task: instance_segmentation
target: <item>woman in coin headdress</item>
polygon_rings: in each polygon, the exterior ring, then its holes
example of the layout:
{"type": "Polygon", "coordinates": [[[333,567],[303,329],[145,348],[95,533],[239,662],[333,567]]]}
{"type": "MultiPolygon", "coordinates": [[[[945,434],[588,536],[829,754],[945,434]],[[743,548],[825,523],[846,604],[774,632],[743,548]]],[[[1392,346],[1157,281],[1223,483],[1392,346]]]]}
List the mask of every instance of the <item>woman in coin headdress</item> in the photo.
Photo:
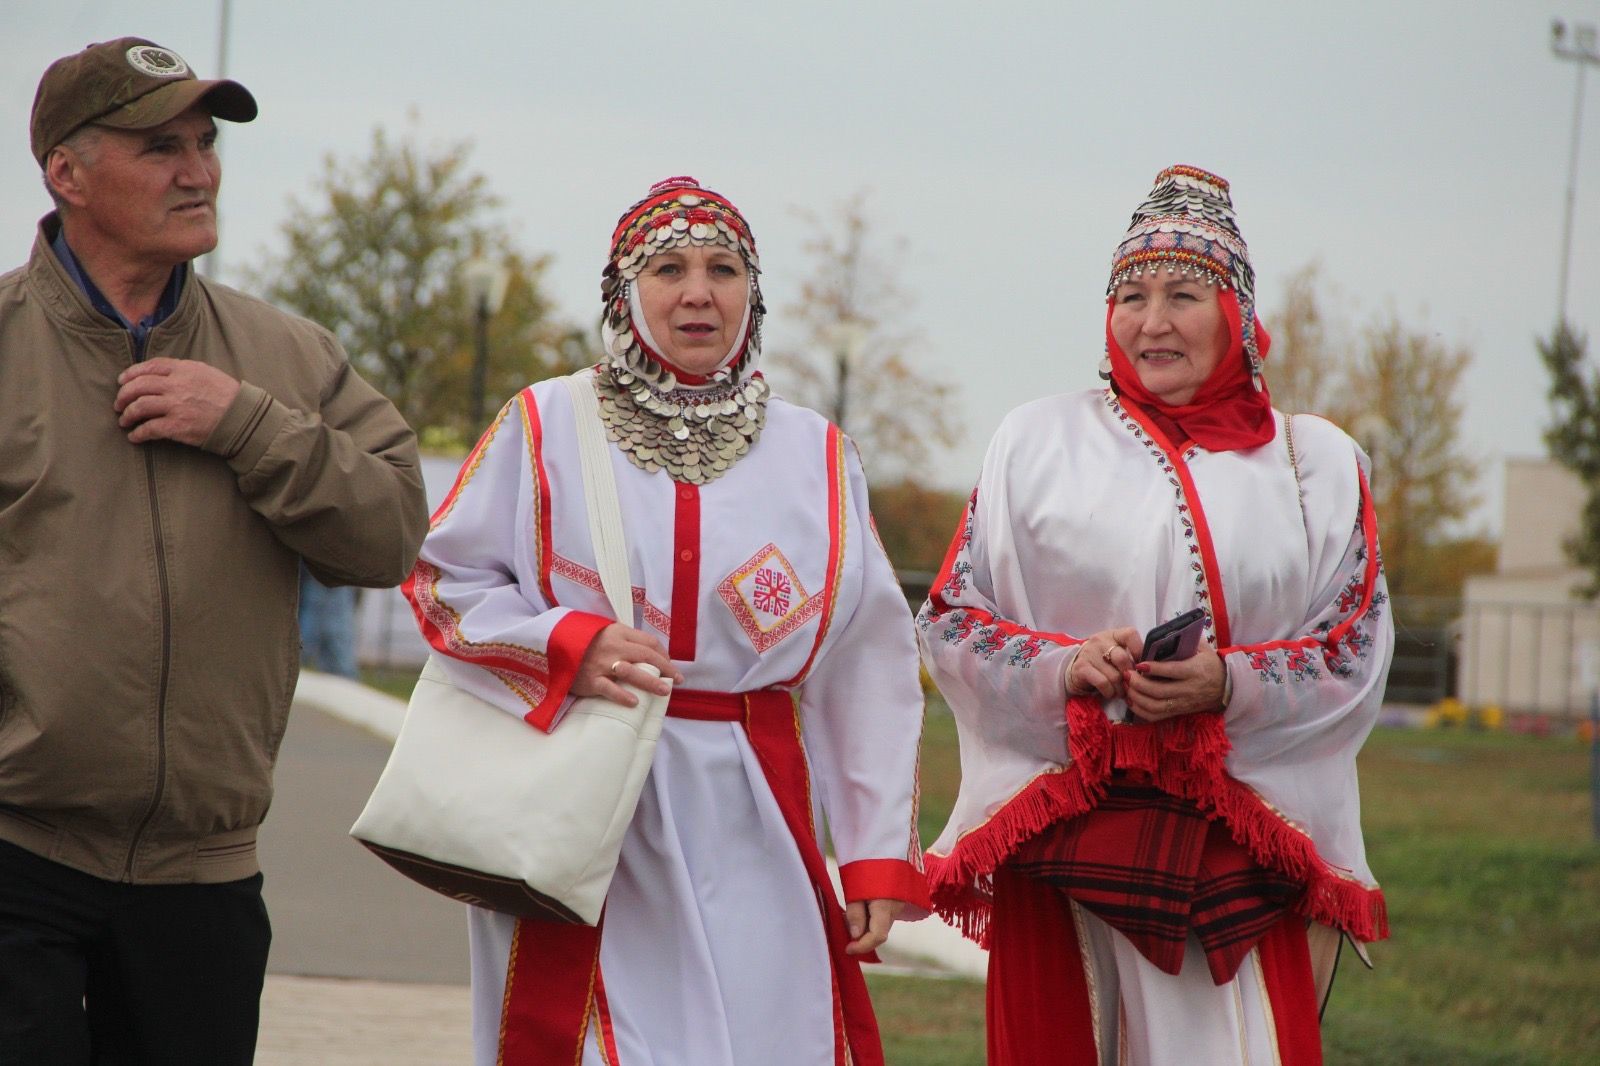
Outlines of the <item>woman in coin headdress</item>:
{"type": "Polygon", "coordinates": [[[640,663],[675,681],[662,737],[598,929],[525,922],[478,909],[471,912],[474,1030],[479,1063],[693,1063],[702,1065],[882,1063],[882,1052],[860,969],[896,918],[926,914],[927,896],[916,832],[916,760],[923,712],[911,613],[870,524],[865,481],[852,443],[820,416],[772,397],[757,367],[763,311],[756,246],[746,221],[727,199],[684,177],[661,182],[620,218],[603,278],[605,362],[592,371],[618,482],[637,612],[625,625],[609,619],[589,537],[571,405],[562,382],[539,382],[508,402],[473,452],[426,540],[408,590],[425,634],[458,683],[541,729],[556,728],[568,697],[591,694],[633,703],[618,681],[666,690],[640,663]],[[819,815],[826,815],[847,903],[840,908],[818,845],[819,815]]]}
{"type": "Polygon", "coordinates": [[[1361,943],[1386,936],[1384,901],[1364,858],[1354,758],[1378,714],[1393,641],[1364,455],[1344,433],[1323,419],[1274,411],[1261,372],[1270,341],[1255,315],[1253,273],[1225,180],[1192,167],[1163,170],[1115,253],[1107,293],[1105,389],[1038,399],[1011,412],[995,435],[964,519],[919,619],[924,660],[957,715],[963,778],[951,821],[927,856],[935,907],[989,948],[990,1063],[1320,1063],[1318,1011],[1342,933],[1361,943]],[[1147,630],[1197,609],[1204,636],[1196,651],[1169,661],[1144,661],[1147,630]]]}

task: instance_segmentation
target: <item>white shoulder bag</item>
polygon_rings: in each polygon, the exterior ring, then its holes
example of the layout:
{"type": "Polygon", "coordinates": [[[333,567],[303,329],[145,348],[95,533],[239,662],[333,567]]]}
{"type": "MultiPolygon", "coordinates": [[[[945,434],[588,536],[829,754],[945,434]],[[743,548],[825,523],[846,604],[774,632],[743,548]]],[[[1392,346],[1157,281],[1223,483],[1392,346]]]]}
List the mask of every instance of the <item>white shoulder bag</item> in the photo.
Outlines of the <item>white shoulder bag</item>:
{"type": "MultiPolygon", "coordinates": [[[[549,734],[455,686],[443,668],[431,657],[420,675],[390,759],[351,834],[403,874],[436,891],[465,902],[518,916],[592,925],[597,922],[662,729],[668,698],[629,687],[640,703],[632,709],[598,697],[578,698],[549,734]]],[[[622,523],[609,453],[601,425],[590,371],[565,378],[573,401],[591,535],[603,586],[616,618],[632,625],[632,601],[622,523]]]]}

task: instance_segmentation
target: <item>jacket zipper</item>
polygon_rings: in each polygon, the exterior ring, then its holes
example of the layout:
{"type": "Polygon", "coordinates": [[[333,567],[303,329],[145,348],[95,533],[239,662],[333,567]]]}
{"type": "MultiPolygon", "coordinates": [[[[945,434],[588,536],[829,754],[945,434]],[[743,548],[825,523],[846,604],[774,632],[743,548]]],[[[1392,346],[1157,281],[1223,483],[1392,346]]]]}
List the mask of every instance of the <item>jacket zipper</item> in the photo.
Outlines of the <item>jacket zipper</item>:
{"type": "MultiPolygon", "coordinates": [[[[130,839],[123,875],[124,881],[132,881],[137,851],[143,835],[157,812],[163,798],[167,756],[165,739],[167,694],[171,654],[171,611],[169,578],[166,562],[156,478],[154,448],[148,445],[143,447],[154,544],[161,614],[161,655],[157,699],[157,756],[155,788],[149,805],[130,839]]],[[[130,337],[135,362],[143,360],[143,347],[130,337]]]]}

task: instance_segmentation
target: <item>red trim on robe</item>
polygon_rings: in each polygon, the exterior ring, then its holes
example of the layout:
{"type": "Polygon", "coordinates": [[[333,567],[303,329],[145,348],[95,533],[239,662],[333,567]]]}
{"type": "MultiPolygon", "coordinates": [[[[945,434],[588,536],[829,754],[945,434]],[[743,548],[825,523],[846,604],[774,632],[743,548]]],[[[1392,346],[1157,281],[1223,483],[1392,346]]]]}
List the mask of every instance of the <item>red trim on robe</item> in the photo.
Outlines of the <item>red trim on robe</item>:
{"type": "Polygon", "coordinates": [[[543,434],[534,392],[530,385],[519,396],[523,413],[528,444],[530,464],[535,482],[536,517],[537,553],[540,591],[550,606],[557,606],[559,602],[553,594],[551,580],[553,545],[551,527],[551,500],[550,485],[543,461],[543,434]]]}
{"type": "Polygon", "coordinates": [[[836,1066],[884,1066],[880,1036],[860,963],[879,961],[875,953],[862,956],[846,956],[844,948],[851,938],[813,829],[808,768],[799,734],[798,711],[788,693],[767,691],[745,694],[747,711],[744,724],[753,749],[797,845],[802,860],[819,897],[832,966],[836,1002],[836,1066]]]}
{"type": "Polygon", "coordinates": [[[844,436],[837,426],[829,425],[826,440],[826,462],[828,489],[828,506],[830,542],[825,584],[818,594],[824,606],[810,654],[798,672],[776,687],[791,688],[799,684],[809,673],[826,639],[834,612],[846,546],[845,479],[846,473],[843,458],[844,436]]]}
{"type": "Polygon", "coordinates": [[[478,440],[460,467],[449,491],[430,517],[430,530],[452,509],[460,493],[474,474],[491,441],[510,411],[511,402],[507,402],[478,440]]]}
{"type": "Polygon", "coordinates": [[[1276,1037],[1280,1066],[1321,1066],[1323,1061],[1318,1000],[1311,965],[1304,919],[1292,914],[1286,915],[1258,944],[1257,951],[1276,1037]]]}
{"type": "Polygon", "coordinates": [[[1172,464],[1193,521],[1196,542],[1200,552],[1211,610],[1216,647],[1225,647],[1231,644],[1231,626],[1218,560],[1201,499],[1182,454],[1144,409],[1131,402],[1120,400],[1123,408],[1145,431],[1163,452],[1172,464]]]}
{"type": "Polygon", "coordinates": [[[995,872],[996,916],[987,973],[986,1018],[988,1066],[1035,1066],[1042,1063],[1084,1064],[1100,1062],[1094,1006],[1071,903],[1065,892],[1009,867],[995,872]]]}
{"type": "Polygon", "coordinates": [[[436,595],[440,569],[419,558],[401,590],[411,604],[421,633],[430,646],[443,655],[480,666],[489,671],[530,708],[542,703],[548,693],[549,661],[547,655],[534,649],[504,642],[473,642],[460,631],[460,615],[436,595]]]}
{"type": "Polygon", "coordinates": [[[595,1011],[595,1020],[598,1027],[597,1036],[604,1060],[611,1066],[621,1066],[609,1001],[604,984],[603,971],[597,966],[596,970],[594,999],[595,1011]]]}
{"type": "Polygon", "coordinates": [[[671,659],[679,661],[691,661],[695,659],[701,561],[701,506],[698,486],[685,483],[674,483],[673,580],[670,613],[671,619],[668,652],[671,659]]]}
{"type": "Polygon", "coordinates": [[[499,1066],[576,1066],[580,1062],[595,990],[601,935],[600,927],[524,920],[516,922],[508,963],[500,1033],[499,1066]]]}
{"type": "Polygon", "coordinates": [[[901,900],[925,909],[931,909],[925,877],[911,862],[895,859],[864,859],[842,864],[839,872],[846,902],[879,899],[901,900]]]}
{"type": "Polygon", "coordinates": [[[526,722],[546,732],[552,729],[561,706],[566,697],[584,656],[600,632],[613,623],[614,619],[570,609],[551,631],[547,644],[549,675],[545,698],[523,716],[526,722]]]}

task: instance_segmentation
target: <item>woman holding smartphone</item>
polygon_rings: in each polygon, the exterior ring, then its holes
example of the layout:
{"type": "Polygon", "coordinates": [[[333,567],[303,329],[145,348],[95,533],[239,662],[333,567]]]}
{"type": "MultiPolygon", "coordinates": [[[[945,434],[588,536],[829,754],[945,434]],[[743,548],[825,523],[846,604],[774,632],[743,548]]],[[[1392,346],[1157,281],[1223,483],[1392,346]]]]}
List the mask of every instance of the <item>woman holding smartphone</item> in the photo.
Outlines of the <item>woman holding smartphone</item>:
{"type": "Polygon", "coordinates": [[[1319,1013],[1343,933],[1358,944],[1387,936],[1383,897],[1364,859],[1354,758],[1379,712],[1393,640],[1364,456],[1350,438],[1326,420],[1274,411],[1262,372],[1270,341],[1255,314],[1254,275],[1224,180],[1197,168],[1176,165],[1161,172],[1114,255],[1107,295],[1105,389],[1043,398],[1011,412],[994,438],[960,529],[918,620],[925,663],[955,711],[962,745],[962,786],[950,823],[926,858],[936,908],[991,950],[988,996],[990,1063],[1320,1063],[1319,1013]]]}

